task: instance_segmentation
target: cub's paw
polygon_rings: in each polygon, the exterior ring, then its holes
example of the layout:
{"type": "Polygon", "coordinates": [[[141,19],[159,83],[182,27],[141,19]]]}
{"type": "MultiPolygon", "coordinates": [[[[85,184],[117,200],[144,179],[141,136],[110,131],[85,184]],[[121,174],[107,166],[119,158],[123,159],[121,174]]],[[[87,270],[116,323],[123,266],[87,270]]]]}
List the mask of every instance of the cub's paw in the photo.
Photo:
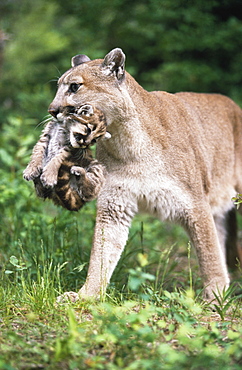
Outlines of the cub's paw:
{"type": "Polygon", "coordinates": [[[56,174],[48,173],[48,171],[43,171],[42,176],[41,174],[40,179],[44,187],[51,188],[53,188],[57,183],[57,176],[54,175],[56,174]]]}
{"type": "Polygon", "coordinates": [[[72,166],[70,171],[71,173],[72,174],[80,177],[81,176],[85,176],[86,172],[86,170],[82,167],[76,166],[72,166]]]}
{"type": "Polygon", "coordinates": [[[33,180],[38,177],[39,177],[39,176],[41,172],[41,167],[37,167],[29,166],[29,164],[25,170],[24,170],[23,174],[23,178],[28,181],[33,180]]]}
{"type": "Polygon", "coordinates": [[[86,104],[82,106],[78,109],[77,114],[79,115],[83,115],[87,117],[89,117],[93,115],[94,114],[94,110],[92,106],[90,104],[86,104]]]}

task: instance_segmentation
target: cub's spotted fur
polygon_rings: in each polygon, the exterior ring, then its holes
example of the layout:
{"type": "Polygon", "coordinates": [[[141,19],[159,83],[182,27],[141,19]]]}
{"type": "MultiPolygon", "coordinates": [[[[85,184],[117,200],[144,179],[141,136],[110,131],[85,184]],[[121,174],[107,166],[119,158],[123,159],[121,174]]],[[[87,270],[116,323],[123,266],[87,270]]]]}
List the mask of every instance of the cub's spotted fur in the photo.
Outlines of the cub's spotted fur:
{"type": "Polygon", "coordinates": [[[79,210],[86,202],[96,198],[104,182],[104,167],[97,160],[93,158],[89,146],[94,143],[97,139],[106,135],[106,122],[105,117],[101,111],[88,105],[84,105],[78,110],[76,114],[70,114],[67,120],[60,115],[57,120],[53,120],[47,124],[39,140],[33,149],[33,153],[29,164],[24,172],[24,178],[27,180],[33,180],[35,185],[37,195],[42,198],[47,198],[52,199],[54,203],[70,210],[75,211],[79,210]]]}

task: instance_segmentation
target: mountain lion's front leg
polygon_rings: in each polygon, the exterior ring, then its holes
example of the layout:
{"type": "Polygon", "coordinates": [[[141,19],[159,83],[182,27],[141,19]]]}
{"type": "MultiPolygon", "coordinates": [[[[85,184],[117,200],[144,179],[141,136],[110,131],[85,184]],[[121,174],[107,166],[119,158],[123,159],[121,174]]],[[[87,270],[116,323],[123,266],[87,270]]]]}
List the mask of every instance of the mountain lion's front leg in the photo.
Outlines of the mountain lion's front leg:
{"type": "Polygon", "coordinates": [[[103,190],[102,190],[98,200],[97,214],[93,245],[90,260],[87,278],[85,283],[78,293],[72,292],[67,292],[57,298],[57,302],[61,303],[66,301],[70,301],[74,302],[83,298],[100,298],[105,292],[113,272],[119,260],[128,238],[128,234],[131,221],[137,210],[137,204],[129,200],[129,194],[123,194],[121,189],[115,187],[103,190]]]}
{"type": "Polygon", "coordinates": [[[136,212],[135,205],[120,203],[120,200],[106,199],[107,206],[104,209],[99,203],[93,244],[87,278],[85,284],[78,293],[80,297],[99,297],[104,294],[113,272],[119,260],[128,238],[128,233],[131,221],[136,212]]]}

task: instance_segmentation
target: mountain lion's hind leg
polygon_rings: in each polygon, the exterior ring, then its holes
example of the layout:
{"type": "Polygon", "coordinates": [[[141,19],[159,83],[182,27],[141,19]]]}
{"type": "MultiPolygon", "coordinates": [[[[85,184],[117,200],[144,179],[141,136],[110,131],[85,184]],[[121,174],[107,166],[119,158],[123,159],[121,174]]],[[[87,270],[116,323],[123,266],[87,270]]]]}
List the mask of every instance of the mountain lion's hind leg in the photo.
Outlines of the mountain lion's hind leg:
{"type": "Polygon", "coordinates": [[[204,286],[204,295],[207,300],[215,300],[214,292],[217,294],[222,293],[223,289],[229,287],[229,278],[225,260],[224,251],[222,251],[216,229],[213,217],[210,210],[210,207],[203,204],[201,204],[191,211],[190,211],[187,218],[187,223],[188,231],[192,240],[193,245],[195,246],[199,263],[204,286]]]}

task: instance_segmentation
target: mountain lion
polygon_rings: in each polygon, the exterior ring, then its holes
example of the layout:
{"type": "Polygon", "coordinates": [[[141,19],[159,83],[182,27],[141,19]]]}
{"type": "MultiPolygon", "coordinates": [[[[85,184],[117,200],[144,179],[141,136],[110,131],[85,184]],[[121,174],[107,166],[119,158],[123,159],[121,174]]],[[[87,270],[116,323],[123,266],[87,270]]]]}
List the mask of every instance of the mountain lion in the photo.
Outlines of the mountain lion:
{"type": "Polygon", "coordinates": [[[106,116],[108,129],[111,134],[110,140],[97,142],[97,160],[106,167],[106,181],[98,196],[96,226],[87,279],[79,293],[66,293],[72,300],[81,297],[97,297],[104,292],[127,241],[130,224],[133,217],[137,212],[147,212],[163,220],[169,220],[181,224],[187,232],[196,250],[204,285],[205,297],[210,300],[214,299],[214,292],[220,292],[230,284],[225,258],[226,232],[227,219],[233,207],[231,199],[238,192],[242,192],[242,110],[232,101],[226,97],[214,94],[151,92],[145,90],[124,70],[125,56],[121,49],[117,48],[106,55],[104,60],[90,60],[87,56],[79,55],[72,58],[72,68],[62,75],[58,82],[58,89],[55,97],[49,108],[49,112],[55,117],[62,115],[66,116],[82,104],[91,104],[102,110],[106,116]]]}

